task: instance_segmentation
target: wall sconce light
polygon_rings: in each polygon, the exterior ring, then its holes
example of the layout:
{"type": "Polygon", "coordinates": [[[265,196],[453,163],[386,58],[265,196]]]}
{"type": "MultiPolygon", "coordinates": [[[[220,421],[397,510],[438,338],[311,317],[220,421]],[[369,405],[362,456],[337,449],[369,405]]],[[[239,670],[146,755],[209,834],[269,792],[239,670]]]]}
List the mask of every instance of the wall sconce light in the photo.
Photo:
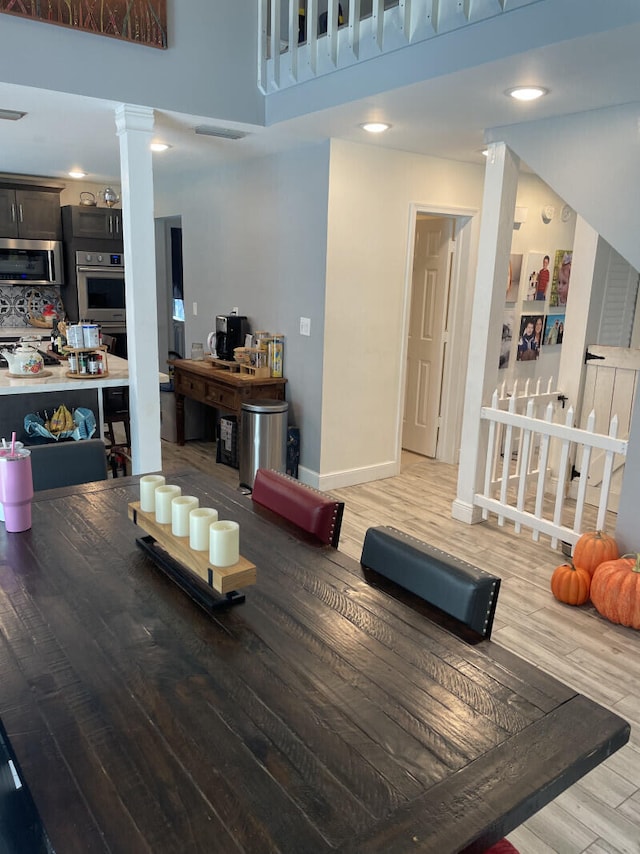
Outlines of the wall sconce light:
{"type": "Polygon", "coordinates": [[[545,224],[549,224],[552,220],[555,214],[555,209],[552,205],[548,205],[543,207],[541,213],[542,219],[545,224]]]}

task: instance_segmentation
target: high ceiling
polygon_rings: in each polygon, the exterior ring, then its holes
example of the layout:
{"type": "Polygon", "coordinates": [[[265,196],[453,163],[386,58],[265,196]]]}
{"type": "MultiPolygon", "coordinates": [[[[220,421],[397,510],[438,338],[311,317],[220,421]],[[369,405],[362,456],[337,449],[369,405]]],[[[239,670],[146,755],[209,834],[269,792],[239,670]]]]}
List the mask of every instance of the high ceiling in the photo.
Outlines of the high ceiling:
{"type": "MultiPolygon", "coordinates": [[[[331,137],[480,164],[485,129],[638,101],[640,24],[548,46],[360,100],[265,127],[226,125],[248,131],[245,138],[233,141],[194,134],[197,125],[222,125],[208,117],[156,111],[155,136],[173,146],[166,152],[154,155],[154,177],[159,181],[165,176],[216,166],[232,160],[262,155],[331,137]],[[549,88],[550,94],[536,103],[522,104],[506,97],[503,92],[512,85],[536,82],[549,88]],[[386,118],[393,126],[386,134],[372,138],[357,126],[370,117],[386,118]]],[[[81,165],[89,181],[120,184],[119,149],[114,116],[117,103],[0,83],[0,108],[25,111],[27,115],[18,122],[0,121],[0,145],[3,172],[55,177],[68,180],[68,169],[81,165]]]]}

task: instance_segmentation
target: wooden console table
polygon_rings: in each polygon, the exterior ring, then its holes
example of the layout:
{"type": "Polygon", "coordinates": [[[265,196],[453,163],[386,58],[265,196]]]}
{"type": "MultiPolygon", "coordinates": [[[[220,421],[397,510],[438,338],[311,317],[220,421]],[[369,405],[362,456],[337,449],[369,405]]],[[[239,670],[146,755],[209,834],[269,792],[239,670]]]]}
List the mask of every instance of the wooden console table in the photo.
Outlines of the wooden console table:
{"type": "Polygon", "coordinates": [[[209,406],[237,416],[239,425],[241,418],[241,407],[243,402],[255,399],[266,400],[284,400],[287,379],[281,378],[257,378],[244,374],[235,373],[213,367],[210,362],[177,359],[167,362],[174,367],[174,383],[176,402],[176,428],[178,445],[184,445],[185,428],[184,411],[184,398],[188,397],[209,406]]]}

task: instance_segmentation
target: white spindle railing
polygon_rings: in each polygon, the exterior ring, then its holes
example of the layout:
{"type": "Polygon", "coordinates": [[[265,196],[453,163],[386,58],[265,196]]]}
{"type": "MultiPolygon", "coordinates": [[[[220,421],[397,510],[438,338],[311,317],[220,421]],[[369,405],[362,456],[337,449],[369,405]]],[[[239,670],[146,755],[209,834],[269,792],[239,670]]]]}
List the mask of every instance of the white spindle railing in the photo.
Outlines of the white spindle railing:
{"type": "Polygon", "coordinates": [[[258,0],[259,30],[258,83],[263,92],[267,94],[402,47],[434,37],[542,0],[258,0]],[[326,33],[318,34],[319,15],[326,12],[327,17],[326,33]],[[340,9],[345,21],[340,25],[339,16],[340,9]],[[306,31],[301,34],[301,24],[306,31]]]}
{"type": "Polygon", "coordinates": [[[626,456],[628,441],[618,438],[618,416],[611,418],[608,435],[594,432],[595,413],[590,413],[585,430],[573,426],[574,412],[572,406],[566,411],[563,421],[554,421],[554,408],[562,397],[556,392],[550,392],[551,381],[547,391],[534,394],[526,400],[526,409],[522,412],[524,396],[513,393],[507,397],[504,392],[495,391],[490,406],[482,408],[481,417],[488,425],[488,446],[483,491],[474,495],[474,503],[483,509],[483,518],[487,519],[490,512],[496,513],[500,526],[508,519],[514,523],[517,532],[524,526],[533,530],[533,539],[538,540],[541,533],[550,536],[552,548],[557,548],[558,540],[574,544],[580,536],[592,450],[598,449],[604,452],[603,476],[598,505],[596,526],[599,530],[604,526],[615,455],[626,456]],[[570,514],[566,493],[570,462],[575,459],[579,467],[577,496],[572,521],[567,518],[570,514]],[[544,409],[543,417],[536,417],[536,408],[542,404],[544,409]],[[556,469],[552,476],[549,462],[553,457],[556,469]],[[517,447],[517,462],[514,472],[513,457],[517,447]],[[556,479],[556,488],[552,490],[552,479],[556,479]]]}

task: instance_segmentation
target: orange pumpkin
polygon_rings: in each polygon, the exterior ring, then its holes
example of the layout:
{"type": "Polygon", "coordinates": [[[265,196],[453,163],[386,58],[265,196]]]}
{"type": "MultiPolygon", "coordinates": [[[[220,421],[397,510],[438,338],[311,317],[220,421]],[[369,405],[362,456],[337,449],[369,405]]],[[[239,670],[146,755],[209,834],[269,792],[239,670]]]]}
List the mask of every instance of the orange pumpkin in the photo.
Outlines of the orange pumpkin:
{"type": "Polygon", "coordinates": [[[614,560],[619,557],[619,550],[615,539],[602,531],[593,531],[582,534],[575,546],[572,557],[574,565],[587,570],[592,577],[599,564],[605,561],[614,560]]]}
{"type": "Polygon", "coordinates": [[[612,622],[640,630],[640,554],[624,555],[618,559],[601,563],[594,574],[591,587],[591,596],[593,604],[599,613],[612,622]]]}
{"type": "Polygon", "coordinates": [[[557,567],[552,574],[551,583],[551,589],[554,597],[565,604],[574,605],[580,605],[585,603],[589,597],[591,577],[587,570],[572,564],[564,564],[557,567]]]}

